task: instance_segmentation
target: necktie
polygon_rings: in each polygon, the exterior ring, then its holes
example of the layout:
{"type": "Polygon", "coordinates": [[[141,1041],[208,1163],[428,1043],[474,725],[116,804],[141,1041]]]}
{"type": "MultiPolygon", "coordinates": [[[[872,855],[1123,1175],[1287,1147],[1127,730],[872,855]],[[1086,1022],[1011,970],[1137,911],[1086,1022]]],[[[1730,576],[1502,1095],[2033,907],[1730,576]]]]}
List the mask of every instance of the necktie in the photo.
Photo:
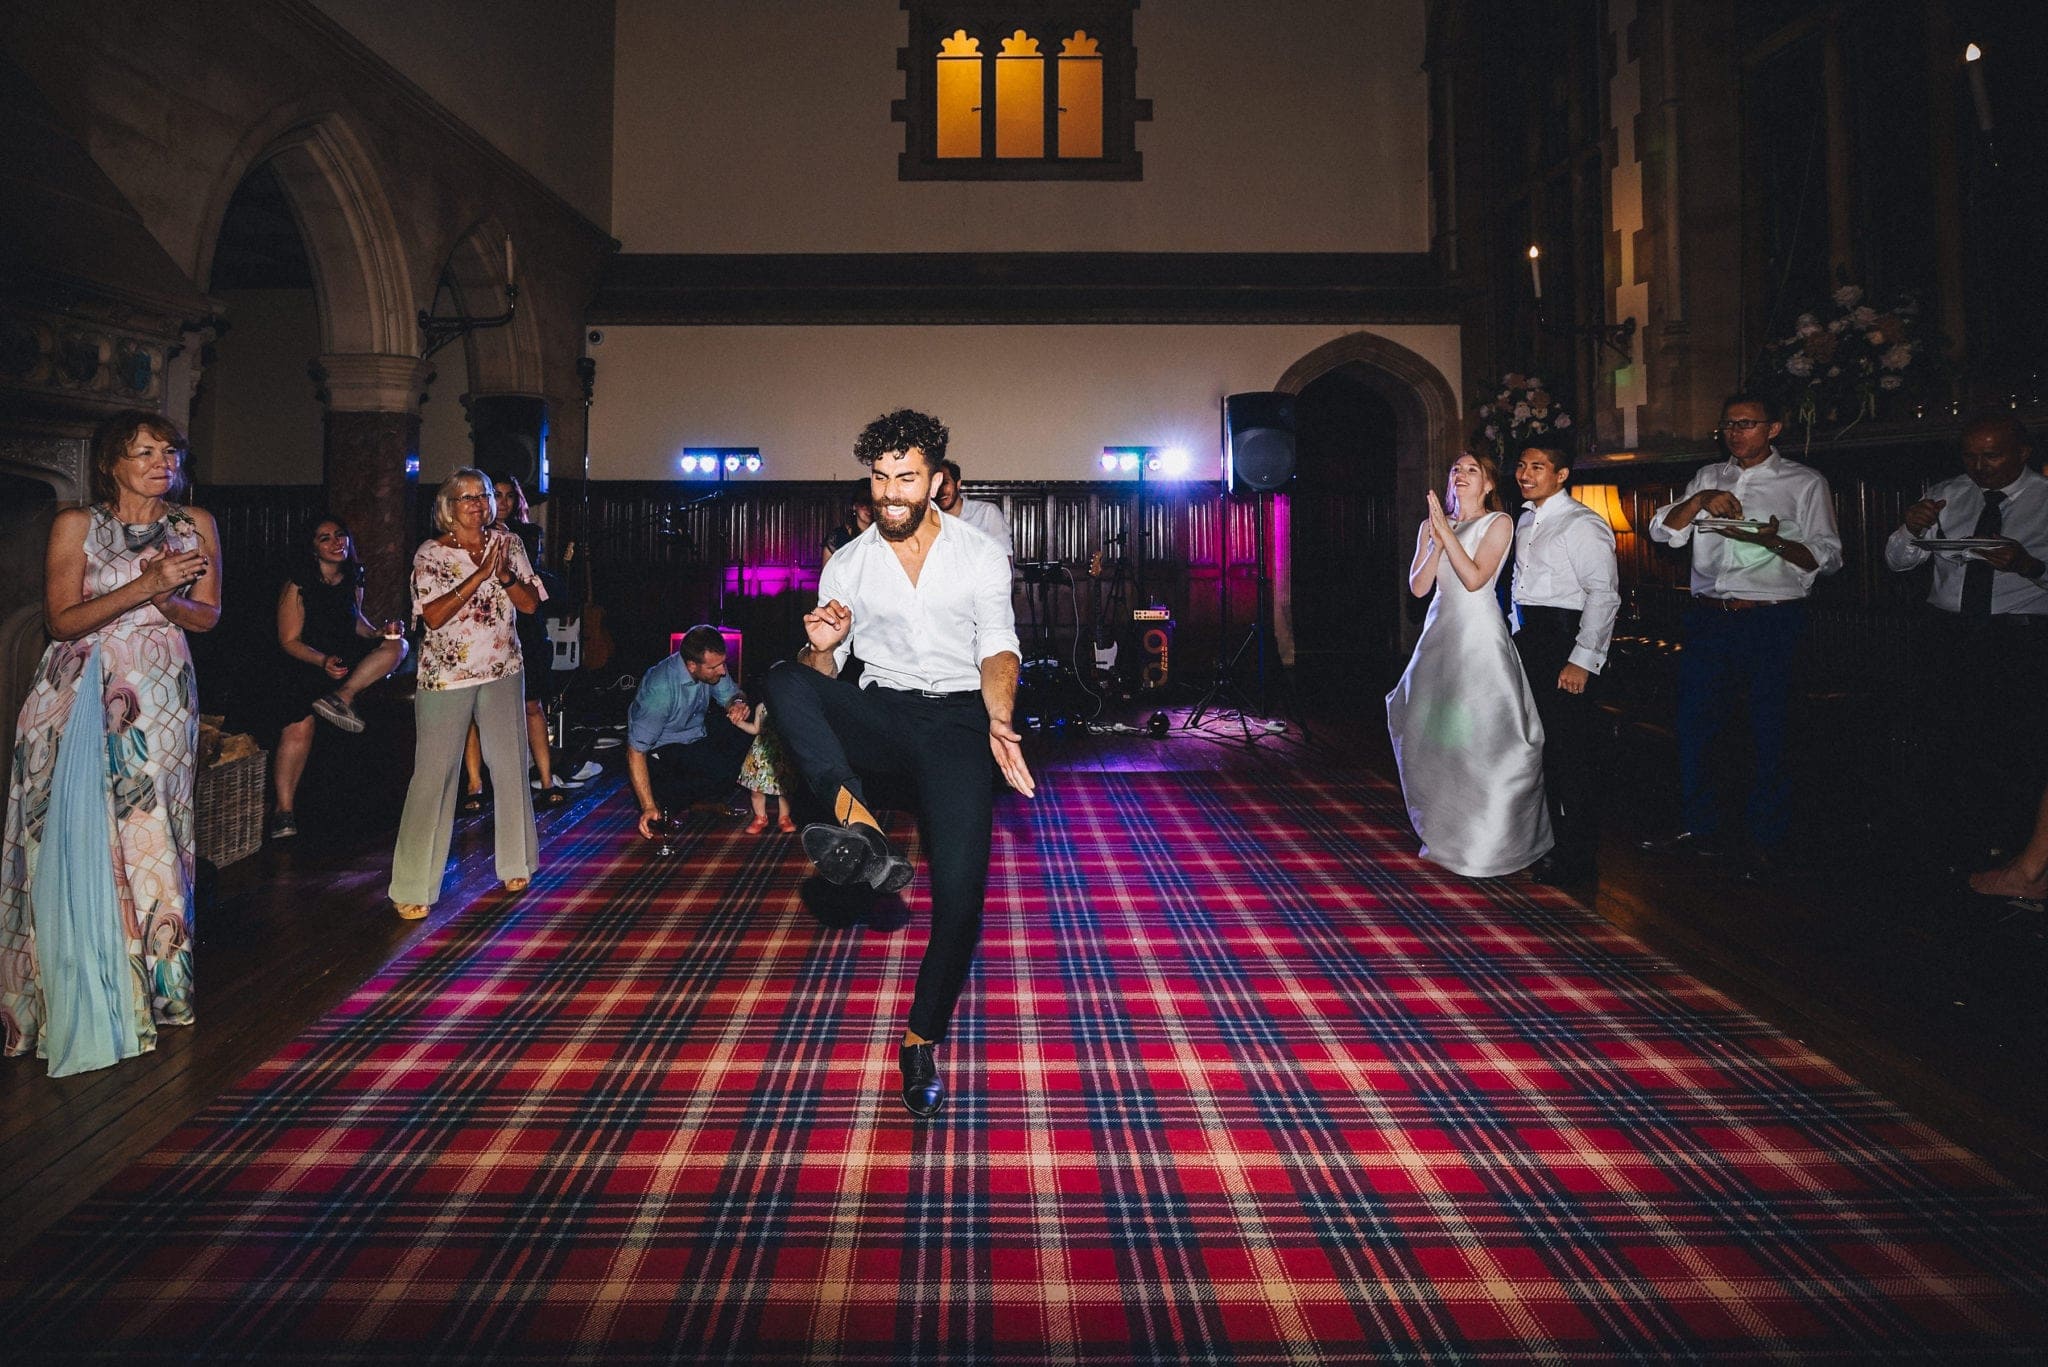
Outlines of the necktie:
{"type": "MultiPolygon", "coordinates": [[[[1973,555],[1965,570],[1960,605],[1961,616],[1987,618],[1991,612],[1994,571],[1991,565],[1973,555]]],[[[1984,507],[1971,536],[1981,538],[2002,536],[2002,514],[2000,508],[2005,496],[2002,492],[1991,491],[1984,493],[1984,507]]]]}

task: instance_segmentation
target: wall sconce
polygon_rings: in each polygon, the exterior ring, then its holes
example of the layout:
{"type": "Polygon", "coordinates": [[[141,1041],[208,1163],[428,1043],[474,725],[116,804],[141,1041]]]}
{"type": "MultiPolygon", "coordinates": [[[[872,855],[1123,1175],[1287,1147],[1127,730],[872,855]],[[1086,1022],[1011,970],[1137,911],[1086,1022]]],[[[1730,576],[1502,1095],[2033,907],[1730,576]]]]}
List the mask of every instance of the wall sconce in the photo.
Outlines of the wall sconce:
{"type": "Polygon", "coordinates": [[[1617,485],[1605,484],[1572,485],[1568,488],[1572,497],[1601,515],[1617,536],[1630,534],[1633,530],[1626,516],[1621,492],[1617,485]]]}
{"type": "Polygon", "coordinates": [[[1545,316],[1540,263],[1541,253],[1538,244],[1531,244],[1527,251],[1532,281],[1533,294],[1537,304],[1537,322],[1540,330],[1551,335],[1591,339],[1614,351],[1625,366],[1633,364],[1632,347],[1638,324],[1632,315],[1619,324],[1600,323],[1583,326],[1551,323],[1545,316]]]}
{"type": "Polygon", "coordinates": [[[464,310],[450,278],[444,271],[432,302],[437,305],[443,291],[453,296],[457,312],[454,316],[439,315],[428,309],[418,310],[417,324],[424,337],[421,360],[430,358],[449,343],[475,332],[509,325],[516,313],[518,292],[514,278],[516,253],[509,234],[504,243],[505,282],[503,289],[507,308],[500,314],[477,318],[470,317],[464,310]]]}

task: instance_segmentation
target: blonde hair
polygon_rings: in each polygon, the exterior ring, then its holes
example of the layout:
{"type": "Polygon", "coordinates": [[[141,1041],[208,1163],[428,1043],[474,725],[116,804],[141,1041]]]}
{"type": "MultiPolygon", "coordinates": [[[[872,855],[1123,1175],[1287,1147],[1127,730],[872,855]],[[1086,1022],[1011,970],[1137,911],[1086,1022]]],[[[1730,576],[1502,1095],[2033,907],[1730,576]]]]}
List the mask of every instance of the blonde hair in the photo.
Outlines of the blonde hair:
{"type": "Polygon", "coordinates": [[[478,482],[480,492],[488,499],[494,498],[494,486],[490,477],[480,470],[472,467],[459,467],[453,471],[437,490],[433,507],[433,517],[436,530],[444,534],[454,529],[454,503],[462,491],[457,485],[464,480],[473,480],[478,482]]]}
{"type": "MultiPolygon", "coordinates": [[[[1505,511],[1499,492],[1500,480],[1500,466],[1498,461],[1488,453],[1467,450],[1461,453],[1460,459],[1472,459],[1478,466],[1484,478],[1490,486],[1482,497],[1482,511],[1505,511]]],[[[1457,514],[1461,519],[1476,516],[1476,512],[1469,512],[1460,506],[1457,514]]]]}

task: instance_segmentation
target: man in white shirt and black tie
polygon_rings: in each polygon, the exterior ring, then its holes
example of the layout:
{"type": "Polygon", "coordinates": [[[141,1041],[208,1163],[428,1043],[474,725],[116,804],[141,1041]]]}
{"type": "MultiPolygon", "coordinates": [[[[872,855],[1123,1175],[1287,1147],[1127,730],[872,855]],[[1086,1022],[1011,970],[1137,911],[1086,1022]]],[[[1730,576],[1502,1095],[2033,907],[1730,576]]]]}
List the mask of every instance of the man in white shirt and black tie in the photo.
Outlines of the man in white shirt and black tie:
{"type": "Polygon", "coordinates": [[[1561,447],[1531,445],[1521,452],[1514,473],[1525,502],[1518,518],[1514,549],[1513,593],[1518,624],[1513,638],[1546,732],[1543,759],[1546,799],[1557,844],[1532,875],[1540,882],[1570,884],[1594,881],[1597,873],[1598,795],[1593,779],[1599,728],[1590,688],[1605,664],[1620,603],[1615,535],[1604,517],[1564,492],[1570,473],[1570,455],[1561,447]]]}
{"type": "Polygon", "coordinates": [[[1035,790],[1011,719],[1020,664],[1006,549],[933,505],[932,492],[949,433],[935,418],[900,409],[869,424],[856,441],[855,457],[869,467],[875,522],[832,556],[820,577],[817,606],[803,618],[807,638],[796,663],[777,665],[763,680],[770,716],[813,793],[829,806],[835,820],[805,827],[805,852],[829,881],[894,892],[909,883],[912,867],[892,851],[864,798],[862,775],[899,774],[914,779],[930,870],[932,924],[899,1054],[904,1105],[921,1119],[937,1112],[945,1094],[934,1056],[968,977],[980,932],[991,845],[994,771],[1028,798],[1035,790]],[[865,666],[859,686],[837,676],[854,654],[865,666]]]}
{"type": "Polygon", "coordinates": [[[1709,766],[1711,747],[1733,699],[1746,697],[1754,760],[1746,812],[1752,852],[1745,876],[1762,879],[1776,866],[1788,830],[1790,783],[1784,764],[1793,659],[1805,622],[1804,602],[1819,577],[1841,568],[1841,543],[1830,490],[1820,472],[1781,456],[1772,443],[1782,429],[1782,413],[1770,399],[1739,393],[1724,401],[1720,432],[1729,459],[1698,470],[1681,498],[1656,510],[1649,529],[1653,541],[1691,549],[1692,608],[1687,613],[1679,668],[1678,733],[1683,829],[1669,838],[1643,842],[1648,850],[1719,854],[1721,803],[1709,766]]]}
{"type": "Polygon", "coordinates": [[[1928,807],[1931,820],[1947,828],[1933,833],[1947,856],[1970,860],[1991,847],[2014,849],[2048,770],[2048,479],[2031,468],[2032,444],[2024,425],[2007,413],[1969,422],[1959,439],[1964,473],[1935,485],[1910,507],[1885,544],[1886,565],[1903,573],[1933,562],[1928,602],[1933,636],[1918,653],[1926,668],[1914,722],[1928,729],[1941,754],[1942,793],[1928,807]],[[1961,540],[1990,543],[1976,550],[1944,548],[1940,543],[1961,540]]]}

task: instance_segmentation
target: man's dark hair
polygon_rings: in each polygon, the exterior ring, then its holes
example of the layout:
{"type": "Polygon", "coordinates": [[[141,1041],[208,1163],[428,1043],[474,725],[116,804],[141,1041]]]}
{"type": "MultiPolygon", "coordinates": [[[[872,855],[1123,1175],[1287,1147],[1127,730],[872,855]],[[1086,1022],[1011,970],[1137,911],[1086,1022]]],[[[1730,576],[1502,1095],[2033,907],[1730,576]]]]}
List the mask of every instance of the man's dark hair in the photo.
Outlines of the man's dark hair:
{"type": "Polygon", "coordinates": [[[1516,449],[1515,455],[1517,462],[1524,455],[1532,451],[1545,453],[1559,471],[1567,471],[1573,466],[1573,455],[1572,442],[1553,435],[1524,441],[1516,449]]]}
{"type": "Polygon", "coordinates": [[[688,663],[701,664],[706,655],[724,656],[727,652],[725,640],[718,627],[708,624],[700,624],[690,628],[683,636],[678,652],[688,663]]]}
{"type": "Polygon", "coordinates": [[[1774,423],[1783,423],[1785,414],[1782,402],[1772,395],[1743,391],[1728,395],[1723,401],[1720,411],[1725,415],[1730,408],[1742,404],[1752,404],[1761,408],[1767,420],[1774,423]]]}
{"type": "Polygon", "coordinates": [[[856,460],[871,467],[881,455],[898,451],[922,450],[927,470],[937,470],[944,463],[949,429],[934,417],[909,409],[900,409],[882,416],[866,426],[855,441],[854,454],[856,460]]]}
{"type": "Polygon", "coordinates": [[[962,481],[962,468],[958,462],[949,458],[942,461],[939,465],[956,485],[962,481]]]}

